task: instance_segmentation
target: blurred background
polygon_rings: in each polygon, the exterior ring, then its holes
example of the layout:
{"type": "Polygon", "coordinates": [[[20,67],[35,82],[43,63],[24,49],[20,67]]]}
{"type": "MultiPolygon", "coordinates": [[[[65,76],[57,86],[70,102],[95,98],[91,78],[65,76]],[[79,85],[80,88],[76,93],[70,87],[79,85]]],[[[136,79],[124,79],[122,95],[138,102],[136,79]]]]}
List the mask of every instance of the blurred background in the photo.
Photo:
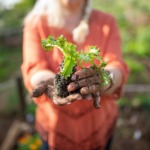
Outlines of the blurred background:
{"type": "MultiPolygon", "coordinates": [[[[122,98],[118,102],[120,112],[115,131],[114,138],[112,145],[112,150],[150,150],[150,77],[150,3],[146,0],[128,0],[124,1],[116,0],[93,0],[93,8],[110,13],[115,16],[119,26],[122,39],[122,44],[123,56],[130,69],[130,74],[128,82],[124,89],[124,93],[122,98]]],[[[5,150],[17,150],[40,149],[41,142],[39,137],[34,128],[34,115],[36,106],[32,101],[24,88],[21,76],[20,67],[22,60],[22,34],[23,20],[25,16],[32,8],[36,0],[0,0],[0,146],[5,150]]]]}

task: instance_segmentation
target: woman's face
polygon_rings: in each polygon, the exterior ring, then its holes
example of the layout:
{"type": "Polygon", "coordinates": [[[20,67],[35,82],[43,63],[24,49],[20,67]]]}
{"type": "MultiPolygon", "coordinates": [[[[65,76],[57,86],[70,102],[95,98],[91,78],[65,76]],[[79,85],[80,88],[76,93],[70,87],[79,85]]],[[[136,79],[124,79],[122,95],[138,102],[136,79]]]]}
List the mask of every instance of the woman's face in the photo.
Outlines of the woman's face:
{"type": "Polygon", "coordinates": [[[75,10],[82,6],[83,6],[83,4],[85,0],[60,0],[63,6],[70,10],[75,10]]]}

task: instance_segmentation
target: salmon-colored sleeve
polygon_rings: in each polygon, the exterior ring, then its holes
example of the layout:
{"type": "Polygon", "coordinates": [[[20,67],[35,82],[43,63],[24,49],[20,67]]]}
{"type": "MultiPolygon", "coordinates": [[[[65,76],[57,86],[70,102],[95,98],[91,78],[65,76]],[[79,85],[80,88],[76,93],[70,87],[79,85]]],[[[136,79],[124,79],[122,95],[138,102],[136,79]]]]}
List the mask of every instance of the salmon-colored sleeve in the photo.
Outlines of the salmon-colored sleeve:
{"type": "Polygon", "coordinates": [[[49,70],[49,66],[46,60],[46,58],[43,50],[41,46],[41,38],[38,31],[38,27],[36,26],[31,25],[28,23],[24,25],[23,34],[23,62],[21,68],[22,73],[25,86],[28,90],[30,93],[32,89],[32,87],[30,83],[30,79],[33,74],[41,70],[49,70]]]}
{"type": "Polygon", "coordinates": [[[122,71],[123,79],[123,81],[121,87],[116,90],[114,94],[115,98],[120,98],[120,97],[122,94],[123,86],[126,82],[128,77],[129,71],[128,67],[124,61],[122,56],[121,45],[121,39],[118,28],[117,24],[114,18],[112,16],[110,23],[110,29],[107,39],[105,49],[104,60],[109,63],[107,64],[115,67],[116,67],[122,71]]]}

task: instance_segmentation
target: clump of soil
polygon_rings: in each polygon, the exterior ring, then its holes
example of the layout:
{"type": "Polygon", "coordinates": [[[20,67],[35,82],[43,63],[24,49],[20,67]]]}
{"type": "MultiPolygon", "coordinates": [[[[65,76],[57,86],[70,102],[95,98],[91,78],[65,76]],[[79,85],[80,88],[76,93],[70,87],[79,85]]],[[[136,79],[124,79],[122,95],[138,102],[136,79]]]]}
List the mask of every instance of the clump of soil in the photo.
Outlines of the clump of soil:
{"type": "MultiPolygon", "coordinates": [[[[62,63],[60,65],[60,72],[57,74],[56,75],[54,81],[54,88],[57,95],[64,98],[65,97],[66,97],[70,94],[72,94],[68,92],[67,87],[72,81],[71,80],[71,76],[66,79],[60,74],[60,73],[63,68],[64,64],[63,60],[62,63]]],[[[71,75],[76,71],[76,66],[75,68],[74,66],[73,71],[71,75]]]]}
{"type": "Polygon", "coordinates": [[[60,74],[56,74],[54,82],[54,87],[57,95],[61,97],[66,97],[70,94],[69,93],[67,90],[67,85],[72,81],[70,79],[66,79],[62,76],[60,74]]]}

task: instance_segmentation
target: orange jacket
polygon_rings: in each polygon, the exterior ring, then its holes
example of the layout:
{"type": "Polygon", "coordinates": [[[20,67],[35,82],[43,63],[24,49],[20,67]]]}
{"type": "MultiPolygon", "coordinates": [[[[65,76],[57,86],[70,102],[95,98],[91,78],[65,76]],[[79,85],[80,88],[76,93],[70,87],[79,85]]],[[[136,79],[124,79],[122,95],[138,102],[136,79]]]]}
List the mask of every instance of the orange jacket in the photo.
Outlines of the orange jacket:
{"type": "MultiPolygon", "coordinates": [[[[118,114],[118,110],[115,98],[116,96],[120,97],[123,85],[127,79],[128,73],[128,69],[122,58],[121,49],[121,42],[119,34],[117,25],[115,19],[111,15],[101,12],[93,10],[89,23],[90,29],[90,33],[87,37],[86,41],[82,45],[77,45],[77,50],[82,49],[87,51],[88,45],[94,45],[100,48],[101,54],[108,63],[110,65],[116,66],[122,70],[123,74],[123,79],[122,85],[114,94],[107,96],[103,96],[101,102],[101,108],[97,110],[93,107],[92,101],[83,100],[74,102],[70,105],[62,106],[57,106],[48,98],[44,95],[39,98],[34,100],[37,105],[36,116],[36,125],[37,129],[46,141],[47,140],[50,146],[56,148],[64,150],[89,150],[98,147],[104,148],[106,143],[108,139],[111,135],[115,125],[118,114]]],[[[21,67],[24,81],[26,87],[30,92],[32,89],[30,82],[30,77],[35,73],[41,70],[45,69],[50,70],[55,73],[59,72],[58,71],[59,65],[62,59],[62,54],[57,49],[50,52],[45,52],[41,47],[41,39],[46,38],[50,35],[57,37],[62,34],[66,37],[67,40],[73,43],[72,35],[63,29],[59,29],[52,27],[48,26],[45,18],[41,17],[36,26],[32,26],[32,21],[25,24],[24,28],[23,43],[23,63],[21,67]]]]}

